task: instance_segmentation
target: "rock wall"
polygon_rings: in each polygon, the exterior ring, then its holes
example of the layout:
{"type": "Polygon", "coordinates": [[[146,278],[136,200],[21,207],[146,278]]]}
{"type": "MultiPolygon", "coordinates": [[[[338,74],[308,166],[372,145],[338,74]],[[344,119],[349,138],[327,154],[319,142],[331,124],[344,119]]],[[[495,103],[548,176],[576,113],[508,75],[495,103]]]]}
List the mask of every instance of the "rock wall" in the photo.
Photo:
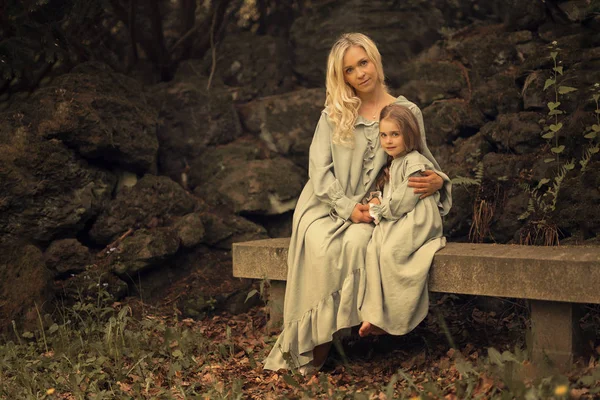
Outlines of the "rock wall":
{"type": "Polygon", "coordinates": [[[590,90],[600,79],[600,17],[590,14],[582,1],[517,2],[436,1],[432,2],[362,1],[320,1],[293,22],[288,39],[231,31],[217,49],[215,74],[209,79],[213,58],[183,62],[172,81],[148,87],[99,63],[85,63],[23,99],[16,99],[0,113],[0,276],[0,324],[28,319],[59,290],[62,294],[88,274],[99,273],[115,297],[122,296],[147,275],[155,288],[166,274],[197,269],[209,252],[230,249],[232,242],[289,235],[293,208],[307,177],[308,151],[325,96],[323,86],[326,54],[338,34],[349,31],[366,32],[379,44],[391,93],[405,96],[422,107],[430,148],[447,174],[453,178],[462,177],[453,189],[454,206],[444,223],[449,240],[516,242],[542,222],[519,218],[528,208],[529,197],[522,186],[535,187],[555,178],[559,165],[545,162],[551,148],[541,136],[549,122],[547,102],[554,101],[554,92],[543,88],[554,67],[548,46],[556,41],[565,83],[580,90],[561,95],[563,160],[576,159],[576,167],[564,178],[552,220],[564,243],[597,243],[600,226],[600,162],[594,154],[584,173],[578,163],[591,140],[583,137],[587,127],[598,123],[590,90]],[[20,281],[28,283],[26,294],[17,286],[20,281]]]}

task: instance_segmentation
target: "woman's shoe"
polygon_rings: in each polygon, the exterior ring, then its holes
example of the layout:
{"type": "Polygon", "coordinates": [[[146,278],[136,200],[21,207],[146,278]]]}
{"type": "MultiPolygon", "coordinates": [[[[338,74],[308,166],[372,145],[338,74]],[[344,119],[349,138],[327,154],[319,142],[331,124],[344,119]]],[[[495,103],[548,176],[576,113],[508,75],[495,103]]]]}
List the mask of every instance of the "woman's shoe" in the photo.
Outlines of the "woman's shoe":
{"type": "Polygon", "coordinates": [[[324,364],[324,362],[318,366],[314,366],[311,362],[301,367],[299,367],[298,372],[303,376],[311,376],[316,375],[316,373],[320,371],[324,364]]]}

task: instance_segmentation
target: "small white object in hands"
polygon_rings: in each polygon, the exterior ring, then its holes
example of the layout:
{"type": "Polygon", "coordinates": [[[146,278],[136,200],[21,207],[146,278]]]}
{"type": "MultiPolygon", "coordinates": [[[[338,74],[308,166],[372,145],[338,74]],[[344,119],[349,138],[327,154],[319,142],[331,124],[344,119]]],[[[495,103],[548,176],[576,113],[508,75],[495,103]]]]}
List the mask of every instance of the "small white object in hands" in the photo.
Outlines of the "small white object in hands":
{"type": "Polygon", "coordinates": [[[378,215],[373,211],[373,207],[375,207],[379,206],[373,203],[369,203],[369,214],[374,220],[374,222],[376,225],[380,223],[380,221],[378,215]]]}

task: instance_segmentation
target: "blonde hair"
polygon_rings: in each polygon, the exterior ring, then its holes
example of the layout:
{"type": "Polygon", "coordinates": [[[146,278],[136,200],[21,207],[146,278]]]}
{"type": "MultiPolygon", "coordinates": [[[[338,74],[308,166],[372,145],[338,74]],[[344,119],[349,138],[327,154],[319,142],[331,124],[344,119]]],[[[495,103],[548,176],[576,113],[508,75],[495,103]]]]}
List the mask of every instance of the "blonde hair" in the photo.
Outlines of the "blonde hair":
{"type": "Polygon", "coordinates": [[[374,63],[378,77],[378,82],[387,90],[384,83],[385,78],[380,54],[374,42],[366,35],[359,33],[346,33],[341,36],[332,47],[327,62],[326,85],[326,97],[325,106],[327,114],[334,124],[333,143],[350,147],[354,147],[354,125],[358,116],[358,111],[361,105],[361,101],[352,86],[346,83],[344,78],[343,61],[346,51],[353,46],[359,46],[364,49],[370,61],[374,63]]]}

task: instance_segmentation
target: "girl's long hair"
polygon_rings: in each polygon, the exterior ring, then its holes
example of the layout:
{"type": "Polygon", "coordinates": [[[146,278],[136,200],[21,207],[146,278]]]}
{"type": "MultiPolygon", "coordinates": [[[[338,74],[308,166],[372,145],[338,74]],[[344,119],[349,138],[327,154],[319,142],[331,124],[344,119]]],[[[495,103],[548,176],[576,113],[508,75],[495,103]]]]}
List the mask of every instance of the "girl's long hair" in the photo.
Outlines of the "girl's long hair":
{"type": "MultiPolygon", "coordinates": [[[[422,152],[422,144],[420,131],[417,119],[410,109],[404,106],[397,104],[391,104],[386,106],[381,110],[379,120],[388,119],[392,121],[397,125],[404,142],[405,150],[402,154],[407,154],[414,150],[422,152]]],[[[389,181],[389,170],[393,158],[388,155],[388,159],[385,167],[381,169],[376,179],[376,186],[377,190],[383,190],[385,183],[389,181]]]]}
{"type": "Polygon", "coordinates": [[[358,111],[362,102],[351,85],[345,83],[343,67],[343,58],[347,50],[353,46],[359,46],[364,49],[370,61],[374,63],[378,77],[378,82],[384,86],[384,90],[388,91],[384,85],[385,78],[380,54],[374,42],[366,35],[359,33],[346,33],[341,36],[332,47],[327,62],[326,85],[326,96],[325,107],[328,115],[335,127],[332,140],[334,144],[342,145],[353,148],[354,144],[354,125],[358,116],[358,111]]]}

